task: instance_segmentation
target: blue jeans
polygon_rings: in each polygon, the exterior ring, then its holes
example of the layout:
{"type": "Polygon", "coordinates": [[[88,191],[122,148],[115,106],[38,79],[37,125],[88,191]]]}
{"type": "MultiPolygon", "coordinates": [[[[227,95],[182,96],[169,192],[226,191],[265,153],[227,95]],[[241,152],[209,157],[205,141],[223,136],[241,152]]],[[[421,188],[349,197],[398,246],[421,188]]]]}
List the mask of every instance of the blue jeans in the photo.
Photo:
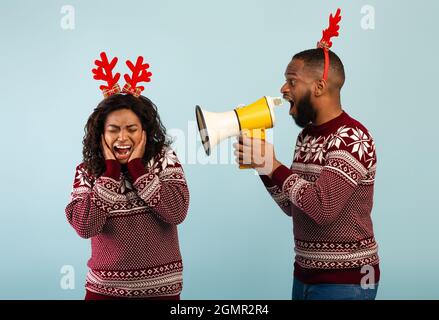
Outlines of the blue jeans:
{"type": "Polygon", "coordinates": [[[292,296],[292,300],[375,300],[378,288],[378,283],[375,284],[373,289],[371,288],[363,289],[361,285],[351,284],[305,284],[294,277],[292,296]]]}

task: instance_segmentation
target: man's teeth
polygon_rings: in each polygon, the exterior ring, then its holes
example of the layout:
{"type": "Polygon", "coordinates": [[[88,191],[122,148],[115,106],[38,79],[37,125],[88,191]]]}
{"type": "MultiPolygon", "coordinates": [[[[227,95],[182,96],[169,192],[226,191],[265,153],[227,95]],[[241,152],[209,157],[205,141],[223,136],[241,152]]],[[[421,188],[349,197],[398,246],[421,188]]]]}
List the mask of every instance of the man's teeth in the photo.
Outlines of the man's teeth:
{"type": "Polygon", "coordinates": [[[117,148],[122,149],[129,149],[132,147],[130,146],[116,146],[117,148]]]}

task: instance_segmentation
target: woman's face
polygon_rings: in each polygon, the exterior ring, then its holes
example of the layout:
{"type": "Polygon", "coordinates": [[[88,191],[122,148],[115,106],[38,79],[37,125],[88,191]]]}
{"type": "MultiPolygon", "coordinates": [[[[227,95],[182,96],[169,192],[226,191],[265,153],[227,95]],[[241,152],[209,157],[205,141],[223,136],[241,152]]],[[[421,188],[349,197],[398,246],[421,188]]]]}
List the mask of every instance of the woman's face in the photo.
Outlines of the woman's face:
{"type": "Polygon", "coordinates": [[[142,126],[139,118],[134,112],[128,109],[122,109],[111,112],[106,118],[104,126],[104,137],[107,144],[112,151],[116,159],[122,164],[127,163],[135,147],[139,146],[142,136],[142,126]]]}

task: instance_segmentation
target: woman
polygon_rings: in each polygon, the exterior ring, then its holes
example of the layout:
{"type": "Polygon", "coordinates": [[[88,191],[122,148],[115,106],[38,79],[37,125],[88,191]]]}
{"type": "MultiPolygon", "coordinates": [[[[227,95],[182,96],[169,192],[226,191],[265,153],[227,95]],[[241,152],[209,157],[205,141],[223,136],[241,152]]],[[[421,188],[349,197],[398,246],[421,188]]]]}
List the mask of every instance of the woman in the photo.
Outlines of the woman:
{"type": "Polygon", "coordinates": [[[83,143],[83,163],[77,166],[71,199],[66,208],[66,214],[69,222],[79,235],[84,238],[91,238],[92,253],[88,263],[89,271],[86,282],[86,299],[144,298],[153,299],[178,299],[182,288],[182,262],[178,240],[177,227],[186,217],[189,201],[189,194],[183,171],[176,155],[169,146],[165,131],[154,104],[144,96],[127,93],[115,93],[104,99],[91,114],[86,125],[83,143]]]}

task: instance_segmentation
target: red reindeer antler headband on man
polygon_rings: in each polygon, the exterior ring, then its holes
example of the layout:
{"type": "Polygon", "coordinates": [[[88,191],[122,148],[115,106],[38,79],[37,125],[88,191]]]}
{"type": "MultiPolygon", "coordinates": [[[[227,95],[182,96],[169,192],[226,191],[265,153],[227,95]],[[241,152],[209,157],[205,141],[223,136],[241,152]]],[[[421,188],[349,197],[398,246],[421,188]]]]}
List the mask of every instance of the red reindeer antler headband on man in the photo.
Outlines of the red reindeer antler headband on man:
{"type": "Polygon", "coordinates": [[[334,17],[332,13],[329,18],[329,25],[327,29],[323,30],[323,34],[321,40],[317,43],[317,47],[323,49],[325,57],[325,61],[323,77],[324,80],[327,80],[329,67],[329,55],[328,51],[332,46],[331,38],[339,36],[339,32],[340,27],[338,25],[342,18],[340,15],[342,9],[338,8],[334,17]]]}
{"type": "Polygon", "coordinates": [[[121,93],[131,94],[136,97],[140,96],[141,92],[144,90],[144,86],[136,86],[141,82],[150,82],[151,80],[152,73],[148,71],[149,64],[143,62],[143,57],[138,57],[135,65],[129,60],[125,61],[132,73],[131,76],[125,73],[124,78],[126,82],[122,90],[117,83],[120,77],[120,73],[112,74],[113,70],[117,63],[118,59],[117,57],[114,58],[109,62],[105,52],[100,53],[101,60],[95,60],[95,64],[97,68],[92,69],[94,80],[101,80],[107,82],[107,85],[101,85],[100,88],[103,92],[105,98],[114,94],[121,93]]]}

